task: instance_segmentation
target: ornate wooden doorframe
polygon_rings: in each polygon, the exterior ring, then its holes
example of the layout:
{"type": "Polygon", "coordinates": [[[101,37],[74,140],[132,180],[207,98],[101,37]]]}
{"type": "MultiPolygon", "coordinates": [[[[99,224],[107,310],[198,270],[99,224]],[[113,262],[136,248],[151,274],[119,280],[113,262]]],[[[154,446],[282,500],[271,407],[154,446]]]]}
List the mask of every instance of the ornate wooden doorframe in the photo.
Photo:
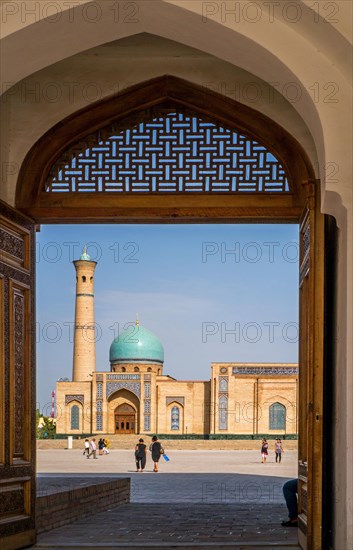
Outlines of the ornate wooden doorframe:
{"type": "Polygon", "coordinates": [[[300,370],[299,477],[300,545],[307,550],[321,550],[322,528],[321,511],[322,481],[323,327],[324,323],[323,264],[324,259],[323,224],[324,217],[319,211],[319,182],[315,181],[314,171],[305,152],[292,136],[277,124],[261,113],[209,90],[174,77],[164,76],[133,87],[115,96],[72,115],[48,131],[30,150],[21,168],[16,195],[16,207],[39,223],[99,222],[126,223],[239,223],[280,222],[301,223],[300,304],[300,370]],[[281,194],[256,188],[253,193],[219,192],[202,188],[200,192],[158,192],[149,184],[148,193],[131,193],[125,188],[119,193],[104,192],[96,186],[93,193],[66,186],[64,192],[52,185],[50,180],[53,170],[57,181],[64,181],[63,173],[77,153],[103,142],[107,129],[120,130],[136,125],[143,113],[146,121],[154,120],[161,110],[166,113],[181,112],[187,117],[192,113],[201,119],[246,136],[249,140],[263,145],[277,160],[287,176],[288,186],[281,194]]]}
{"type": "Polygon", "coordinates": [[[35,257],[34,222],[0,201],[0,375],[0,537],[2,550],[10,550],[34,544],[35,540],[35,465],[36,441],[35,410],[36,406],[35,387],[36,383],[35,374],[35,257]]]}

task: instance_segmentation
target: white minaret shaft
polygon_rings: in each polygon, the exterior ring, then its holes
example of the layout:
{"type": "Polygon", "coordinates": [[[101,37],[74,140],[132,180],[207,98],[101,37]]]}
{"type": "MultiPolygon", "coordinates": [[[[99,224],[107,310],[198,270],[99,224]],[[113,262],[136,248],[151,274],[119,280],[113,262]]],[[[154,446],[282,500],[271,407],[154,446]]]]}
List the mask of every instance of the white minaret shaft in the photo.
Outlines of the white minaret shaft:
{"type": "Polygon", "coordinates": [[[96,368],[96,345],[95,347],[96,336],[94,310],[94,274],[96,262],[92,261],[86,251],[86,246],[79,260],[73,261],[76,271],[76,299],[74,341],[73,370],[73,381],[91,381],[96,368]]]}

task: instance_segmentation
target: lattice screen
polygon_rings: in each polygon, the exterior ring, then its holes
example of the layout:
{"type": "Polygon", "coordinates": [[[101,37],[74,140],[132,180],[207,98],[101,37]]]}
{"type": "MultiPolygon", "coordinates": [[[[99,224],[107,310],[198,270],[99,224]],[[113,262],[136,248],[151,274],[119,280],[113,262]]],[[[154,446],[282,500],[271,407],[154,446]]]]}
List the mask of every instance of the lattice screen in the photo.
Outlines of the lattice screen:
{"type": "Polygon", "coordinates": [[[130,127],[114,125],[104,129],[89,137],[64,154],[53,167],[46,185],[46,192],[84,192],[105,193],[109,192],[132,193],[170,193],[201,192],[205,193],[278,192],[283,193],[290,192],[289,184],[283,167],[277,159],[261,144],[241,134],[194,115],[178,112],[163,112],[149,117],[140,113],[140,123],[131,123],[130,127]]]}

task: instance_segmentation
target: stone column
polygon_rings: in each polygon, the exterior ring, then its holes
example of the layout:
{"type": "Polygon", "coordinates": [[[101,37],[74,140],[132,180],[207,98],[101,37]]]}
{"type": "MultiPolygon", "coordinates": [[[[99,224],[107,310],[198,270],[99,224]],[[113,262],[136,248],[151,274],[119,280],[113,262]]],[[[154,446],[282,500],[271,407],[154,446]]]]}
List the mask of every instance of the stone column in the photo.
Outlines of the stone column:
{"type": "Polygon", "coordinates": [[[96,336],[94,310],[94,271],[96,266],[96,262],[92,261],[84,249],[84,251],[80,259],[73,262],[76,270],[76,298],[75,319],[74,342],[73,369],[73,381],[92,381],[92,375],[96,369],[96,345],[95,347],[96,336]]]}

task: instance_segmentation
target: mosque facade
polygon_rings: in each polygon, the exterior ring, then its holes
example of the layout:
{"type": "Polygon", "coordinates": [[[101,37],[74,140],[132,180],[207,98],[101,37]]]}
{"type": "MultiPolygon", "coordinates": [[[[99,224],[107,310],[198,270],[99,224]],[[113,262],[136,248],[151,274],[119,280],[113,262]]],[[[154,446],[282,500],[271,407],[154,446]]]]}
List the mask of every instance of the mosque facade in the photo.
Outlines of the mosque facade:
{"type": "Polygon", "coordinates": [[[76,270],[76,294],[75,331],[72,381],[58,381],[56,389],[57,434],[169,434],[180,435],[237,434],[241,436],[297,434],[297,409],[298,365],[290,363],[212,363],[210,380],[178,380],[164,373],[164,348],[158,337],[137,321],[114,339],[110,347],[110,371],[97,371],[96,364],[95,338],[89,334],[94,330],[94,273],[96,265],[84,250],[80,259],[73,262],[76,270]]]}
{"type": "Polygon", "coordinates": [[[164,373],[164,348],[158,337],[137,321],[114,339],[110,347],[110,371],[97,371],[94,332],[94,273],[96,265],[84,250],[80,259],[74,262],[76,273],[76,296],[75,329],[72,381],[58,381],[56,388],[56,428],[58,434],[172,434],[176,436],[213,434],[218,436],[230,434],[245,437],[260,435],[294,435],[298,433],[297,418],[298,365],[291,363],[230,363],[215,362],[211,364],[210,380],[178,380],[164,373]]]}

